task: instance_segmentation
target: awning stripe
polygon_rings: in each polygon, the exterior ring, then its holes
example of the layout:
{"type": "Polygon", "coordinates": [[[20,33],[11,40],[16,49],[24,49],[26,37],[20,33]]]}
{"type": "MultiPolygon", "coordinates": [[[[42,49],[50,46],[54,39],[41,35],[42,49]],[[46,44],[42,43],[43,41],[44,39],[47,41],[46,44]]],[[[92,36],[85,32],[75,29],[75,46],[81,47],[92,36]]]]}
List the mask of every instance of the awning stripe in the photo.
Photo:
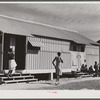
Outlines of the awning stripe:
{"type": "Polygon", "coordinates": [[[33,41],[32,39],[28,41],[30,42],[29,43],[34,47],[44,47],[44,44],[42,42],[38,41],[33,41]]]}

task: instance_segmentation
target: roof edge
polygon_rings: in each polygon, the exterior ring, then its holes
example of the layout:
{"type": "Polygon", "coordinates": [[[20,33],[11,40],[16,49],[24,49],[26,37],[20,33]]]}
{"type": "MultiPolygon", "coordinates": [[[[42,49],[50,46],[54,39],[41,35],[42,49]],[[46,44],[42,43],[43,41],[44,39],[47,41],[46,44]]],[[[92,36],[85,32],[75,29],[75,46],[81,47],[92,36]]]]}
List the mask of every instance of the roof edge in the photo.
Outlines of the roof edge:
{"type": "Polygon", "coordinates": [[[18,18],[12,17],[5,15],[0,14],[0,17],[5,18],[11,19],[12,20],[21,21],[25,23],[37,24],[50,27],[53,28],[64,30],[72,32],[79,33],[78,31],[64,28],[56,26],[55,26],[48,24],[38,22],[34,21],[26,20],[18,18]]]}

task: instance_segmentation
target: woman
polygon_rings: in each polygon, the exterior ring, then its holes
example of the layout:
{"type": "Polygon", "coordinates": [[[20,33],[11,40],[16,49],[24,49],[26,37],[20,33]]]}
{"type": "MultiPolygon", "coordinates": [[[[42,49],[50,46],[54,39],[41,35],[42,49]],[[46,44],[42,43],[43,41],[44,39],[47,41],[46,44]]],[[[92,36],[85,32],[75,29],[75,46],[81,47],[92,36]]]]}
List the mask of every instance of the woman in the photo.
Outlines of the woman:
{"type": "Polygon", "coordinates": [[[61,56],[61,53],[59,52],[56,54],[59,55],[55,57],[52,63],[53,63],[54,66],[56,71],[56,85],[59,84],[59,80],[61,74],[62,76],[61,67],[61,63],[63,63],[63,61],[60,56],[61,56]],[[54,63],[55,61],[56,63],[57,64],[54,63]]]}
{"type": "Polygon", "coordinates": [[[8,78],[10,76],[11,78],[13,72],[14,74],[15,72],[15,70],[17,65],[15,61],[13,51],[11,47],[8,52],[9,65],[9,67],[8,78]]]}

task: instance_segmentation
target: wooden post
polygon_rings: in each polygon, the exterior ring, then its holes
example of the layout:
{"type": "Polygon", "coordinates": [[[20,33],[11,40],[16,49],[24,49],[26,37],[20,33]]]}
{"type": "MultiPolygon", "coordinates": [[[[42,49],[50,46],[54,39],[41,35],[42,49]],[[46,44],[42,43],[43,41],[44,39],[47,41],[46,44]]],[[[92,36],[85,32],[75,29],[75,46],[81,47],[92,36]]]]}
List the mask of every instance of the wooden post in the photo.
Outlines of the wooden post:
{"type": "Polygon", "coordinates": [[[52,71],[49,75],[49,79],[52,80],[53,80],[53,73],[52,71]]]}
{"type": "Polygon", "coordinates": [[[27,68],[27,53],[28,47],[27,49],[28,41],[28,37],[26,35],[26,39],[25,50],[25,71],[27,68]]]}
{"type": "Polygon", "coordinates": [[[2,44],[1,57],[1,66],[0,71],[3,71],[3,59],[4,47],[4,33],[2,31],[2,44]]]}

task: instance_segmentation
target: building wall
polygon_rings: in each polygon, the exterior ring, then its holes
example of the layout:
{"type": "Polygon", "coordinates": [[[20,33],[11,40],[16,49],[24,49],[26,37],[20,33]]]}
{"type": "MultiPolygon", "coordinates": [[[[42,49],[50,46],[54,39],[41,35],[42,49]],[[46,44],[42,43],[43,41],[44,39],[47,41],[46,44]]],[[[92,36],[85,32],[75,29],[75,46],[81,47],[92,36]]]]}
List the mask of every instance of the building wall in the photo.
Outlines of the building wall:
{"type": "MultiPolygon", "coordinates": [[[[54,58],[57,54],[57,52],[62,52],[62,55],[61,56],[64,62],[62,65],[62,69],[69,69],[71,66],[71,55],[69,51],[70,42],[69,44],[69,42],[65,42],[60,40],[55,40],[40,38],[33,38],[34,42],[37,41],[41,41],[44,45],[46,47],[41,47],[41,48],[38,52],[34,50],[27,50],[27,54],[26,58],[27,56],[26,60],[27,58],[26,63],[26,69],[29,70],[45,69],[54,69],[54,65],[53,67],[52,62],[54,58]]],[[[30,39],[29,36],[28,39],[30,39]]]]}
{"type": "MultiPolygon", "coordinates": [[[[34,43],[36,41],[41,41],[44,45],[44,47],[41,47],[39,51],[35,50],[29,50],[29,49],[27,50],[26,59],[26,68],[24,69],[29,70],[43,70],[54,69],[54,65],[53,67],[52,62],[54,58],[57,54],[57,52],[62,52],[62,55],[61,56],[64,62],[62,65],[62,69],[71,69],[72,67],[72,55],[70,49],[69,51],[70,47],[70,42],[69,42],[58,40],[43,38],[33,38],[34,43]]],[[[99,47],[97,46],[86,46],[85,51],[87,64],[88,68],[91,64],[93,66],[95,61],[99,62],[99,47]]],[[[16,42],[15,40],[15,36],[12,35],[10,38],[10,47],[14,48],[13,49],[14,52],[15,50],[15,46],[16,42]]],[[[33,37],[27,37],[27,41],[28,40],[33,37]]],[[[75,52],[77,52],[76,50],[75,52]]]]}
{"type": "MultiPolygon", "coordinates": [[[[41,48],[38,52],[34,50],[27,50],[26,61],[26,70],[39,70],[44,69],[42,70],[47,69],[54,69],[54,66],[52,65],[52,61],[57,54],[57,52],[62,52],[62,55],[61,56],[64,62],[62,65],[62,69],[72,69],[72,54],[70,50],[69,51],[70,46],[70,42],[63,41],[59,40],[50,39],[42,38],[33,38],[34,42],[37,41],[41,41],[44,45],[46,47],[41,47],[41,48]]],[[[86,58],[88,68],[91,64],[93,66],[95,61],[99,62],[99,47],[97,46],[88,46],[90,45],[86,46],[85,51],[86,52],[82,52],[74,51],[77,52],[79,54],[83,53],[82,54],[83,60],[79,60],[82,62],[80,63],[81,65],[85,58],[86,58]]],[[[29,40],[32,37],[28,37],[29,40]]]]}
{"type": "Polygon", "coordinates": [[[98,64],[99,62],[99,47],[97,46],[86,46],[86,51],[85,49],[86,56],[87,66],[90,67],[90,65],[94,66],[94,62],[97,61],[98,64]]]}

